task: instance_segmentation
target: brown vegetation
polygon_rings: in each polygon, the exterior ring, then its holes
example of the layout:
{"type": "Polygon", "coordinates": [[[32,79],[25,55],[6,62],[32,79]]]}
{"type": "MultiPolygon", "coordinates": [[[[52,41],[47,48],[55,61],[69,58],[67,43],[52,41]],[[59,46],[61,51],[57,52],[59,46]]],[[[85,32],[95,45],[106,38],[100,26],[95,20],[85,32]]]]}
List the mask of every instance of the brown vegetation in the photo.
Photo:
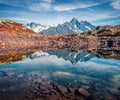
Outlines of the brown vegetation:
{"type": "Polygon", "coordinates": [[[9,21],[11,20],[1,21],[0,19],[0,32],[3,32],[11,34],[36,34],[36,33],[29,29],[25,26],[21,24],[19,24],[15,22],[9,21]]]}
{"type": "Polygon", "coordinates": [[[95,29],[97,30],[91,30],[87,32],[84,32],[83,35],[87,36],[85,35],[99,36],[120,36],[120,25],[116,26],[100,26],[95,29]]]}

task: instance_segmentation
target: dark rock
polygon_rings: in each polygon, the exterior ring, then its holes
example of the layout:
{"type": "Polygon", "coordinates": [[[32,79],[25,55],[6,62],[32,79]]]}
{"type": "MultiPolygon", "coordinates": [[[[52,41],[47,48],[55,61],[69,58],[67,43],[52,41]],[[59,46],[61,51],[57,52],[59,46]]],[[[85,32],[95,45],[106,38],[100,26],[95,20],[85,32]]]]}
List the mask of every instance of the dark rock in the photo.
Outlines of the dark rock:
{"type": "Polygon", "coordinates": [[[76,96],[72,93],[68,93],[64,95],[66,96],[65,97],[69,99],[69,100],[73,100],[75,97],[76,96]]]}
{"type": "Polygon", "coordinates": [[[40,89],[43,91],[48,91],[48,88],[44,86],[40,86],[40,89]]]}
{"type": "Polygon", "coordinates": [[[82,88],[80,88],[76,90],[76,94],[83,95],[85,97],[89,97],[90,95],[90,93],[86,90],[82,88]]]}
{"type": "MultiPolygon", "coordinates": [[[[87,100],[85,98],[81,97],[77,97],[73,100],[87,100]]],[[[92,100],[91,98],[90,100],[92,100]]]]}
{"type": "Polygon", "coordinates": [[[51,100],[61,100],[57,98],[60,98],[56,95],[53,96],[48,99],[51,100]]]}
{"type": "Polygon", "coordinates": [[[112,96],[108,96],[104,98],[106,99],[104,100],[118,100],[116,97],[112,96]]]}
{"type": "Polygon", "coordinates": [[[42,81],[41,79],[36,79],[35,81],[39,83],[43,82],[42,81]]]}
{"type": "Polygon", "coordinates": [[[67,93],[67,88],[66,88],[63,86],[58,85],[57,88],[58,92],[61,92],[62,94],[67,93]]]}
{"type": "Polygon", "coordinates": [[[75,92],[75,88],[68,88],[68,92],[73,93],[75,92]]]}

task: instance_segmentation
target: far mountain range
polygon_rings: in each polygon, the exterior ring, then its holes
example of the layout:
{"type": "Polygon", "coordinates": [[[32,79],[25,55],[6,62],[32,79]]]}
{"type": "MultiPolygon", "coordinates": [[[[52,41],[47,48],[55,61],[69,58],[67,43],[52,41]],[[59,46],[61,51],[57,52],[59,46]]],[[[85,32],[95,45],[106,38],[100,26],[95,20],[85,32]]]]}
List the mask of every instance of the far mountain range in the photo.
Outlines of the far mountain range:
{"type": "Polygon", "coordinates": [[[97,26],[95,26],[90,23],[86,21],[82,21],[76,20],[78,19],[74,17],[70,22],[66,22],[62,24],[59,24],[56,26],[55,27],[42,25],[38,23],[32,22],[27,24],[27,26],[30,30],[31,29],[36,32],[42,34],[58,35],[57,34],[61,35],[77,33],[87,32],[88,30],[92,30],[96,29],[97,26]]]}

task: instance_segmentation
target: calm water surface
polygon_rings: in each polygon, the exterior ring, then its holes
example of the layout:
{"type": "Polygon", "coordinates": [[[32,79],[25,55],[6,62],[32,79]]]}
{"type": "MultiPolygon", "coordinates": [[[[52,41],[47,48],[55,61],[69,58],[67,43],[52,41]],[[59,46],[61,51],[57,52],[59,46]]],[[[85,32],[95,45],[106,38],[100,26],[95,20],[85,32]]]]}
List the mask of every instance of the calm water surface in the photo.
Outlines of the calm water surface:
{"type": "Polygon", "coordinates": [[[120,61],[119,59],[111,58],[107,59],[103,58],[98,58],[96,55],[87,53],[88,52],[78,52],[78,53],[67,51],[61,50],[55,51],[57,50],[50,50],[48,51],[39,51],[32,54],[27,57],[26,59],[9,64],[4,64],[0,65],[0,100],[4,99],[7,100],[12,100],[13,96],[16,100],[18,99],[18,97],[24,98],[24,96],[32,94],[31,91],[31,87],[38,83],[35,82],[41,81],[46,82],[51,84],[53,83],[59,85],[61,85],[67,88],[78,88],[82,87],[90,93],[92,99],[95,100],[120,100],[120,61]]]}

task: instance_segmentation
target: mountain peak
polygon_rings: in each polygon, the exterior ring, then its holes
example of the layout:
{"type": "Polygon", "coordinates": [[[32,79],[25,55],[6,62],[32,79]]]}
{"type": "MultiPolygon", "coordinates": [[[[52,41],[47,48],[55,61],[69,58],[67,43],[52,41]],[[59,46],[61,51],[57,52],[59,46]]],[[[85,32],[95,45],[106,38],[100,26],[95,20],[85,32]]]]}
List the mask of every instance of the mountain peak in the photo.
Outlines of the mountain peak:
{"type": "Polygon", "coordinates": [[[32,22],[30,23],[28,23],[27,26],[28,28],[33,30],[34,31],[38,33],[43,30],[46,29],[50,28],[49,27],[49,26],[42,25],[38,23],[32,22]]]}
{"type": "Polygon", "coordinates": [[[31,22],[31,24],[35,24],[35,22],[31,22]]]}
{"type": "Polygon", "coordinates": [[[79,22],[77,18],[75,17],[74,16],[70,22],[79,22]]]}
{"type": "Polygon", "coordinates": [[[77,20],[77,18],[75,17],[73,17],[72,20],[77,20]]]}
{"type": "Polygon", "coordinates": [[[40,24],[33,22],[29,23],[28,22],[27,26],[32,26],[30,27],[35,26],[40,25],[40,24]]]}

